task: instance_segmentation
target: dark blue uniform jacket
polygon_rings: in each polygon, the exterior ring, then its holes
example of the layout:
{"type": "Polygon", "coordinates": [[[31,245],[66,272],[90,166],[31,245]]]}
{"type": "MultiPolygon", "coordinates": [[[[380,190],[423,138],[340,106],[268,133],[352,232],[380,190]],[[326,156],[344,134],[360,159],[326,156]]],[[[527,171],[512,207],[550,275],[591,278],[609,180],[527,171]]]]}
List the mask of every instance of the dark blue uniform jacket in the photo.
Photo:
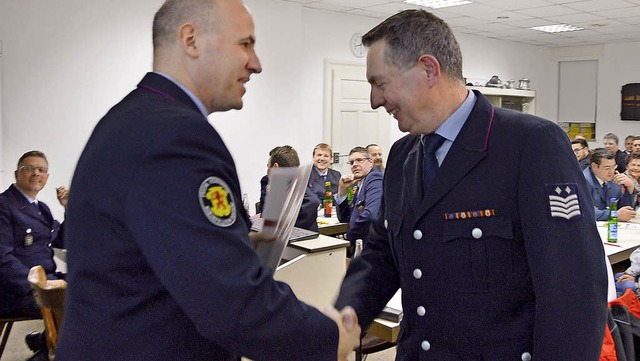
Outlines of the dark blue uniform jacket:
{"type": "Polygon", "coordinates": [[[30,268],[36,265],[42,265],[49,279],[55,279],[56,266],[53,260],[53,251],[51,247],[64,248],[62,227],[59,222],[54,219],[49,208],[45,203],[31,204],[15,185],[11,185],[6,191],[0,194],[0,315],[16,313],[24,313],[29,314],[35,310],[35,317],[39,315],[39,310],[36,306],[27,277],[30,268]],[[29,242],[24,241],[31,235],[29,242]]]}
{"type": "Polygon", "coordinates": [[[564,360],[598,360],[603,339],[607,310],[607,275],[602,242],[595,226],[593,203],[566,134],[554,123],[530,115],[492,106],[484,96],[477,92],[476,104],[446,156],[428,193],[422,198],[423,151],[418,136],[408,135],[393,144],[385,172],[382,217],[371,227],[375,232],[359,258],[351,262],[336,305],[353,305],[363,325],[368,325],[398,288],[402,288],[403,319],[398,342],[397,361],[522,360],[530,356],[537,361],[564,360]]]}
{"type": "Polygon", "coordinates": [[[233,159],[219,135],[184,92],[159,74],[148,73],[134,91],[113,107],[97,125],[80,158],[73,179],[68,208],[68,284],[64,324],[55,357],[60,361],[98,360],[236,360],[241,354],[256,360],[329,360],[336,357],[338,330],[334,322],[315,309],[298,301],[287,285],[273,280],[271,271],[262,266],[249,241],[250,222],[242,205],[240,188],[233,159]]]}

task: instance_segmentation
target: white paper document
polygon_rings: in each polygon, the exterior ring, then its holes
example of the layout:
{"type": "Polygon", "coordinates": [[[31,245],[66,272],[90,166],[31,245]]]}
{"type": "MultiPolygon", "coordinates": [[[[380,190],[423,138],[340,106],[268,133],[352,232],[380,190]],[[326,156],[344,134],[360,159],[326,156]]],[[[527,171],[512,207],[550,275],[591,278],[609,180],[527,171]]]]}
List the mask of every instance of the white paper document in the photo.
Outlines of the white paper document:
{"type": "Polygon", "coordinates": [[[262,217],[264,221],[262,232],[277,236],[273,242],[258,244],[256,251],[263,264],[275,271],[278,266],[294,227],[303,200],[312,166],[308,165],[296,167],[275,167],[270,169],[269,180],[262,217]]]}

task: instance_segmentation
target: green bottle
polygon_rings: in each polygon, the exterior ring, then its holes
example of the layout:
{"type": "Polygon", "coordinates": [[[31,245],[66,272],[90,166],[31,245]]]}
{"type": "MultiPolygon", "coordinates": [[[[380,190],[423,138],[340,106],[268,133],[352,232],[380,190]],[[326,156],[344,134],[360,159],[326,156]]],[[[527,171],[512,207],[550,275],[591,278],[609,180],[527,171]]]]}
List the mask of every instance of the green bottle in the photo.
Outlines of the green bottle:
{"type": "Polygon", "coordinates": [[[618,220],[617,207],[617,203],[615,198],[611,198],[610,201],[608,222],[607,226],[608,226],[607,238],[608,242],[613,243],[617,243],[618,237],[618,220]]]}
{"type": "Polygon", "coordinates": [[[324,212],[324,216],[327,217],[331,217],[332,215],[332,199],[331,183],[327,181],[325,184],[325,196],[323,202],[324,212]]]}

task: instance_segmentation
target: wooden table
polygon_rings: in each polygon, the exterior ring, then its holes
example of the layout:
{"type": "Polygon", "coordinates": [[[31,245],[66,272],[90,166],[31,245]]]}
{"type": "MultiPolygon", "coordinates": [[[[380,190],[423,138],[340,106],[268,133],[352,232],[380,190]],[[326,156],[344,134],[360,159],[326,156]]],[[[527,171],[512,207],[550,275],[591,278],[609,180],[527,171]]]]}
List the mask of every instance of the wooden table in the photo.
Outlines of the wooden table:
{"type": "Polygon", "coordinates": [[[319,231],[320,234],[330,236],[335,236],[347,233],[350,224],[341,222],[337,219],[337,214],[334,207],[331,217],[325,217],[322,209],[318,211],[318,215],[317,219],[319,231]]]}

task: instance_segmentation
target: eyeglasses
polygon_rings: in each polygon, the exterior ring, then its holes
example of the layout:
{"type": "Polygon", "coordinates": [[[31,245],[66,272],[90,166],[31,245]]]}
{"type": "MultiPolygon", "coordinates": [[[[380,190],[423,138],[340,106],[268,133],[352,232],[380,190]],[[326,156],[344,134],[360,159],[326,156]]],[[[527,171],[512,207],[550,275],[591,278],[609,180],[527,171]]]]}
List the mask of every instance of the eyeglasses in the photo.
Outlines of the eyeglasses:
{"type": "Polygon", "coordinates": [[[365,160],[369,160],[371,158],[355,158],[357,159],[347,161],[349,162],[346,163],[350,165],[358,164],[362,164],[365,160]]]}
{"type": "Polygon", "coordinates": [[[607,171],[615,170],[617,167],[617,165],[613,165],[611,166],[602,166],[603,169],[607,171]]]}
{"type": "Polygon", "coordinates": [[[42,174],[47,174],[48,172],[48,168],[44,167],[39,167],[28,165],[23,165],[18,168],[19,171],[32,172],[37,171],[42,174]]]}
{"type": "Polygon", "coordinates": [[[578,152],[586,148],[584,147],[580,147],[582,148],[574,149],[573,152],[577,154],[578,152]]]}

